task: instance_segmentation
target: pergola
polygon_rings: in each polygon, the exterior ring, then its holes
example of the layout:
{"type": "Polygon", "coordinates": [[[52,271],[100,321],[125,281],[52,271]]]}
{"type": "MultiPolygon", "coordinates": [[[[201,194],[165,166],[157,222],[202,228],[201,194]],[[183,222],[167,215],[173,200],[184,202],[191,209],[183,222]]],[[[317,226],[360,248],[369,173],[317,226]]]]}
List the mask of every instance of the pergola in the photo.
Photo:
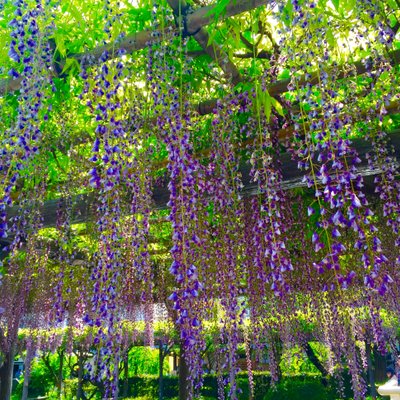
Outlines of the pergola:
{"type": "MultiPolygon", "coordinates": [[[[186,369],[182,372],[181,399],[191,399],[193,386],[185,384],[189,372],[191,385],[201,382],[201,364],[197,364],[201,345],[201,319],[208,317],[210,298],[220,299],[225,314],[221,336],[226,335],[229,349],[227,359],[231,398],[235,399],[234,353],[240,322],[238,298],[247,297],[255,323],[254,336],[266,333],[261,326],[267,304],[275,312],[289,296],[287,308],[293,307],[295,295],[315,270],[316,284],[303,295],[326,290],[349,307],[341,292],[354,284],[354,298],[364,284],[372,294],[354,302],[359,307],[371,304],[372,326],[381,302],[378,292],[389,293],[388,309],[397,290],[389,285],[398,278],[395,270],[398,247],[382,257],[381,240],[393,240],[399,228],[399,199],[398,162],[400,158],[400,133],[397,122],[400,100],[396,87],[400,60],[400,50],[393,44],[398,36],[399,22],[390,27],[390,16],[399,21],[398,11],[388,2],[383,5],[354,3],[353,9],[336,1],[323,1],[331,27],[321,28],[312,11],[317,7],[313,0],[305,3],[252,0],[221,1],[207,6],[188,4],[183,0],[167,0],[173,16],[161,29],[154,16],[154,28],[135,32],[81,53],[62,55],[53,38],[45,40],[52,61],[46,67],[47,79],[75,79],[84,84],[76,108],[86,105],[91,109],[90,132],[71,139],[70,148],[93,144],[90,161],[89,184],[77,194],[63,185],[63,195],[48,199],[36,193],[42,188],[37,184],[19,193],[18,183],[24,170],[36,156],[28,153],[18,167],[21,149],[38,144],[39,151],[66,151],[64,143],[43,144],[24,126],[4,122],[2,171],[8,169],[2,180],[2,246],[7,246],[1,257],[16,275],[19,251],[38,252],[32,242],[39,229],[54,228],[61,234],[75,224],[94,222],[98,228],[98,245],[90,271],[94,291],[89,302],[94,306],[87,323],[103,328],[97,342],[110,343],[117,338],[113,316],[120,300],[137,304],[138,297],[119,299],[117,291],[141,290],[144,307],[153,301],[153,283],[149,247],[151,213],[169,208],[172,229],[171,276],[176,279],[168,300],[178,327],[186,369]],[[247,38],[236,24],[234,29],[247,52],[234,54],[213,31],[221,22],[262,7],[274,18],[282,17],[280,32],[282,44],[277,43],[270,31],[261,29],[247,38]],[[222,96],[193,101],[185,96],[182,65],[199,55],[207,55],[219,69],[222,82],[213,92],[222,96]],[[148,68],[145,74],[146,117],[125,98],[129,85],[134,85],[135,75],[123,76],[124,62],[148,47],[148,68]],[[373,211],[390,226],[380,240],[369,226],[376,224],[369,203],[379,204],[373,211]],[[196,150],[195,123],[210,117],[205,143],[196,150]],[[249,73],[235,64],[234,60],[263,60],[265,71],[249,73]],[[378,11],[385,14],[393,37],[382,44],[374,44],[375,37],[391,36],[372,15],[378,11]],[[341,56],[333,33],[345,30],[348,52],[341,56]],[[305,201],[300,205],[287,194],[301,188],[305,201]],[[153,133],[157,150],[164,154],[160,161],[149,151],[153,133]],[[65,73],[72,62],[80,66],[80,77],[65,73]],[[193,37],[202,50],[181,50],[193,37]],[[304,271],[296,270],[291,259],[298,256],[304,271]],[[269,39],[269,48],[258,49],[264,37],[269,39]],[[314,37],[320,39],[320,48],[310,48],[314,37]],[[161,82],[174,74],[178,75],[177,82],[161,82]],[[290,77],[279,77],[279,68],[286,69],[290,77]],[[300,50],[290,47],[295,36],[300,50]],[[289,23],[284,22],[283,13],[291,14],[289,23]],[[366,34],[362,29],[370,23],[372,29],[366,34]],[[292,248],[290,240],[302,242],[292,248]],[[32,206],[32,217],[26,216],[32,206]],[[276,303],[268,297],[276,295],[276,303]],[[360,25],[349,27],[356,20],[360,25]]],[[[33,131],[48,123],[30,110],[31,72],[20,69],[14,78],[0,81],[0,99],[12,96],[37,116],[25,119],[23,107],[17,109],[17,117],[33,131]]],[[[118,394],[111,369],[106,367],[111,397],[118,394]]],[[[0,393],[8,400],[11,387],[0,382],[0,393]]],[[[104,366],[114,362],[112,351],[104,356],[104,366]]],[[[9,375],[10,362],[0,367],[9,375]]],[[[354,366],[354,391],[359,386],[354,366]]],[[[344,313],[347,323],[354,316],[344,313]]],[[[32,95],[38,105],[41,96],[32,95]]],[[[70,171],[67,179],[76,179],[70,171]]],[[[189,96],[197,98],[192,88],[189,96]]]]}

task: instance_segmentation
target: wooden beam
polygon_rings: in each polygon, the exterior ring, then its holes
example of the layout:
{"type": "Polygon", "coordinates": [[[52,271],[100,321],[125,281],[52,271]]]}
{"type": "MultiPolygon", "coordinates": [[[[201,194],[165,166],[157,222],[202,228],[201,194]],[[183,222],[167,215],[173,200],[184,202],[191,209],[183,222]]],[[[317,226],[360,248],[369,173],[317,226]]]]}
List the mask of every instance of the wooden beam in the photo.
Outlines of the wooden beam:
{"type": "Polygon", "coordinates": [[[217,63],[224,73],[226,78],[236,86],[239,82],[244,81],[239,71],[235,65],[230,59],[228,55],[223,51],[219,45],[214,42],[209,44],[209,35],[205,28],[201,28],[194,36],[194,37],[206,53],[217,63]]]}
{"type": "MultiPolygon", "coordinates": [[[[99,63],[99,57],[107,50],[110,54],[110,58],[118,57],[118,49],[124,49],[129,53],[146,48],[152,42],[157,39],[153,35],[153,31],[145,30],[127,36],[122,40],[117,43],[113,43],[98,47],[88,52],[68,55],[69,58],[74,58],[80,63],[82,62],[84,66],[88,64],[89,58],[94,64],[99,63]]],[[[187,16],[186,22],[188,34],[193,34],[200,31],[202,27],[207,25],[214,21],[214,16],[209,14],[216,5],[216,4],[209,6],[200,8],[194,11],[187,16]]],[[[266,4],[266,0],[237,0],[228,4],[226,11],[220,18],[225,19],[230,17],[266,4]]],[[[4,80],[0,82],[0,96],[12,91],[20,89],[21,79],[15,79],[13,80],[4,80]]],[[[63,68],[65,61],[61,60],[57,69],[63,68]]]]}
{"type": "MultiPolygon", "coordinates": [[[[126,37],[121,43],[121,49],[123,44],[132,51],[138,50],[147,46],[145,43],[146,38],[150,39],[150,31],[144,31],[126,37]]],[[[216,107],[218,99],[208,99],[194,106],[195,111],[200,115],[204,115],[211,114],[216,107]]],[[[274,97],[287,91],[291,80],[289,79],[284,79],[271,84],[268,87],[269,94],[274,97]]],[[[361,75],[367,72],[366,64],[359,61],[353,64],[353,73],[349,75],[342,70],[337,76],[337,79],[341,79],[347,76],[361,75]]],[[[7,92],[19,89],[20,79],[14,80],[6,80],[0,81],[0,96],[7,92]]],[[[393,66],[400,64],[400,49],[388,53],[388,56],[393,66]]],[[[309,80],[304,78],[299,82],[300,86],[307,83],[316,84],[318,81],[318,74],[314,73],[309,80]]],[[[108,45],[94,50],[85,54],[100,54],[107,49],[112,45],[108,45]]],[[[232,16],[233,9],[236,11],[243,8],[238,0],[239,5],[236,7],[229,7],[230,13],[227,12],[224,17],[232,16]]],[[[75,56],[79,60],[86,55],[82,53],[75,56]]],[[[256,8],[263,2],[254,2],[256,8]]],[[[251,2],[247,0],[242,1],[248,6],[251,2]]],[[[190,15],[192,17],[198,14],[194,13],[190,15]]],[[[202,9],[201,9],[197,10],[199,14],[202,9]]],[[[211,6],[205,8],[210,9],[211,6]]]]}
{"type": "MultiPolygon", "coordinates": [[[[276,132],[276,136],[280,142],[284,142],[292,138],[295,130],[294,124],[285,128],[281,128],[276,132]]],[[[400,102],[395,101],[387,105],[386,108],[387,115],[398,114],[400,110],[400,102]]],[[[249,138],[241,142],[236,146],[236,150],[242,150],[252,145],[259,139],[255,138],[249,138]]],[[[194,156],[198,159],[206,159],[209,155],[212,147],[207,147],[195,153],[194,156]]],[[[165,159],[152,165],[152,170],[156,171],[161,169],[167,167],[168,163],[168,159],[165,159]]],[[[302,129],[308,130],[311,122],[306,122],[302,125],[302,129]]],[[[358,114],[358,119],[362,120],[361,119],[367,116],[367,112],[358,114]]],[[[300,109],[297,110],[300,112],[300,109]]]]}
{"type": "MultiPolygon", "coordinates": [[[[225,75],[225,77],[235,85],[242,81],[242,78],[239,71],[226,53],[221,48],[218,44],[213,41],[210,42],[210,37],[207,31],[203,26],[196,31],[194,31],[193,36],[203,49],[205,53],[211,57],[223,71],[225,75]]],[[[189,8],[185,0],[167,0],[172,9],[176,19],[182,26],[183,23],[183,29],[186,29],[187,21],[187,15],[189,8]]],[[[183,32],[189,34],[191,32],[183,32]]]]}
{"type": "MultiPolygon", "coordinates": [[[[346,77],[352,77],[366,73],[368,70],[365,63],[358,61],[347,66],[352,67],[352,73],[348,73],[349,69],[344,70],[340,65],[335,69],[337,70],[341,68],[341,71],[336,75],[336,79],[342,79],[346,77]]],[[[292,79],[283,79],[271,84],[267,88],[270,96],[275,97],[288,91],[288,86],[292,79]]],[[[196,107],[196,111],[201,115],[211,114],[216,107],[218,99],[210,99],[200,103],[196,107]]],[[[311,77],[307,79],[304,76],[299,82],[299,88],[309,83],[310,84],[314,85],[318,83],[319,72],[315,72],[311,77]]],[[[391,66],[400,65],[400,49],[388,53],[388,56],[391,61],[391,66]]]]}
{"type": "MultiPolygon", "coordinates": [[[[188,28],[188,32],[194,34],[199,27],[208,25],[215,21],[215,17],[212,13],[212,11],[215,7],[215,4],[205,7],[203,7],[188,15],[187,22],[188,28]]],[[[224,13],[219,17],[224,19],[259,7],[267,4],[271,2],[270,0],[238,0],[234,1],[229,1],[224,13]]]]}
{"type": "MultiPolygon", "coordinates": [[[[88,194],[75,196],[72,201],[73,206],[71,223],[81,223],[95,219],[98,193],[93,192],[88,194]]],[[[283,180],[282,185],[285,190],[306,186],[303,180],[304,172],[297,169],[297,162],[292,160],[291,154],[287,153],[283,153],[280,158],[283,180]]],[[[353,146],[357,151],[362,162],[358,166],[359,173],[365,177],[377,175],[382,172],[379,170],[370,169],[365,155],[373,150],[373,145],[363,139],[358,138],[353,140],[353,146]]],[[[70,200],[62,199],[46,201],[41,209],[41,213],[43,217],[43,227],[55,226],[60,209],[65,208],[66,204],[70,204],[70,200]]],[[[240,169],[244,186],[243,195],[248,196],[255,195],[258,191],[257,186],[251,180],[249,163],[244,163],[240,169]]],[[[156,186],[153,190],[153,200],[155,208],[166,208],[170,197],[167,183],[161,186],[156,186]]],[[[395,156],[400,163],[400,130],[389,135],[390,143],[395,149],[395,156]]],[[[7,217],[8,219],[19,214],[20,210],[19,206],[14,206],[7,209],[7,217]]],[[[374,191],[373,181],[369,183],[372,185],[368,190],[374,191]]]]}

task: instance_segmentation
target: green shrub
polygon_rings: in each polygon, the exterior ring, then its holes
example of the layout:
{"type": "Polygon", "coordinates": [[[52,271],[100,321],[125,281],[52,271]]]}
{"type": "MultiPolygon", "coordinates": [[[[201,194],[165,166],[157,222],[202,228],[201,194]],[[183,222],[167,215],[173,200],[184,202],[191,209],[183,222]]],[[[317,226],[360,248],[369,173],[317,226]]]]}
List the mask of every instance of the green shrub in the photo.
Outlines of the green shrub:
{"type": "MultiPolygon", "coordinates": [[[[145,346],[134,346],[129,352],[129,376],[135,376],[139,375],[146,374],[158,375],[159,371],[159,351],[160,350],[145,346]]],[[[168,372],[169,368],[167,357],[164,361],[163,370],[166,374],[168,372]]]]}
{"type": "MultiPolygon", "coordinates": [[[[296,345],[284,350],[282,355],[282,359],[280,363],[280,367],[283,374],[294,375],[320,373],[315,366],[310,360],[300,346],[296,345]]],[[[318,342],[310,342],[311,347],[318,358],[324,365],[328,357],[328,351],[325,345],[318,342]]]]}
{"type": "MultiPolygon", "coordinates": [[[[327,386],[323,386],[320,374],[285,374],[275,390],[271,387],[270,373],[266,372],[256,371],[253,373],[254,391],[253,400],[329,400],[338,398],[334,379],[327,380],[327,386]]],[[[149,400],[158,399],[159,379],[157,375],[144,374],[128,378],[128,398],[139,400],[149,400]]],[[[34,398],[40,395],[48,395],[50,399],[58,399],[56,388],[52,387],[48,376],[49,372],[38,362],[33,370],[29,393],[29,398],[34,398]]],[[[218,388],[217,377],[213,375],[205,375],[200,400],[208,400],[217,399],[218,388]]],[[[179,380],[177,376],[166,375],[163,379],[163,391],[165,400],[176,400],[179,392],[179,380]]],[[[242,393],[238,395],[239,400],[248,400],[250,396],[250,390],[247,373],[241,371],[237,377],[237,383],[242,393]]],[[[72,400],[76,393],[77,378],[71,378],[64,381],[65,400],[72,400]]],[[[345,390],[345,399],[352,399],[349,376],[344,375],[345,390]]],[[[19,400],[23,384],[19,384],[12,400],[19,400]]],[[[91,393],[95,388],[87,382],[84,389],[91,393]]],[[[123,378],[120,382],[120,393],[123,392],[123,378]]],[[[228,393],[229,387],[224,389],[228,393]]],[[[96,395],[93,399],[100,398],[96,395]]]]}
{"type": "MultiPolygon", "coordinates": [[[[142,397],[148,397],[152,399],[157,399],[159,387],[158,386],[159,381],[157,376],[151,375],[140,375],[129,379],[129,390],[128,395],[135,398],[142,397]]],[[[255,393],[254,400],[262,400],[264,395],[269,387],[270,378],[268,373],[262,372],[254,372],[255,393]]],[[[217,377],[214,375],[204,375],[204,384],[201,393],[201,399],[216,399],[218,390],[217,377]]],[[[177,376],[165,376],[163,380],[163,391],[165,400],[174,399],[177,397],[179,390],[179,381],[177,376]]],[[[250,391],[248,382],[247,373],[243,372],[238,374],[238,387],[243,391],[239,398],[248,400],[250,391]]]]}
{"type": "MultiPolygon", "coordinates": [[[[336,391],[334,381],[328,381],[328,385],[324,387],[320,374],[304,374],[284,376],[281,383],[277,387],[278,391],[271,388],[270,381],[271,383],[269,372],[259,372],[257,371],[253,373],[254,387],[254,400],[329,400],[338,398],[336,391]]],[[[128,395],[136,399],[158,399],[159,381],[157,376],[151,375],[140,375],[129,379],[129,390],[128,395]]],[[[217,377],[214,375],[205,375],[200,400],[209,400],[217,398],[218,388],[217,377]]],[[[170,400],[177,399],[179,391],[179,381],[177,376],[165,376],[163,381],[164,385],[164,400],[170,400]]],[[[237,379],[238,386],[242,392],[239,396],[239,400],[248,400],[250,395],[250,391],[248,379],[246,372],[239,372],[237,379]]],[[[346,391],[345,399],[351,399],[351,394],[346,391]]],[[[227,394],[228,388],[225,389],[227,394]]]]}
{"type": "MultiPolygon", "coordinates": [[[[41,358],[35,358],[32,362],[31,371],[31,375],[29,385],[29,398],[34,398],[46,395],[46,393],[52,390],[54,386],[54,380],[49,370],[41,358]]],[[[17,386],[14,388],[13,393],[16,399],[21,398],[23,387],[23,376],[22,376],[17,386]]],[[[52,367],[57,371],[59,363],[59,358],[57,354],[49,354],[49,362],[52,367]]],[[[67,373],[67,369],[68,368],[64,367],[64,373],[67,373]]]]}
{"type": "MultiPolygon", "coordinates": [[[[158,376],[152,375],[142,375],[129,378],[129,388],[128,395],[134,397],[134,398],[147,396],[151,398],[158,398],[159,382],[158,376]]],[[[177,396],[179,390],[178,385],[178,378],[175,376],[165,376],[163,379],[163,391],[165,399],[169,399],[177,396]]]]}
{"type": "Polygon", "coordinates": [[[302,381],[298,379],[291,379],[289,376],[275,387],[270,387],[267,393],[262,400],[305,400],[303,399],[312,400],[325,400],[332,399],[330,391],[322,384],[320,380],[312,379],[306,379],[302,381]]]}

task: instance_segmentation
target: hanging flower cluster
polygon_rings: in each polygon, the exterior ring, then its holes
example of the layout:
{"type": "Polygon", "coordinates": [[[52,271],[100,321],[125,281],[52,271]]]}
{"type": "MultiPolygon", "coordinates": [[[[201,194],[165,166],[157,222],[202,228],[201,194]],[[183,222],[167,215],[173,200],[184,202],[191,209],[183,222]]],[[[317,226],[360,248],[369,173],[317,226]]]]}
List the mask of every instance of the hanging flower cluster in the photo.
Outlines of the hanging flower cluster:
{"type": "MultiPolygon", "coordinates": [[[[193,158],[189,131],[191,124],[191,115],[187,111],[188,105],[182,96],[182,92],[173,87],[169,87],[166,92],[159,93],[159,82],[169,82],[173,73],[183,73],[156,63],[155,54],[161,59],[169,50],[163,46],[155,50],[150,56],[149,80],[151,83],[155,110],[161,105],[168,107],[156,116],[159,132],[168,152],[168,165],[170,200],[168,204],[171,208],[170,217],[172,228],[172,238],[173,246],[171,250],[172,264],[169,271],[175,278],[177,287],[170,297],[177,314],[176,322],[180,333],[180,339],[185,353],[185,357],[191,371],[190,381],[187,383],[190,387],[189,393],[201,386],[202,365],[200,356],[200,352],[204,345],[201,335],[201,314],[200,307],[203,287],[200,274],[203,268],[199,262],[197,249],[201,242],[200,235],[196,232],[198,225],[198,197],[197,186],[199,182],[200,174],[198,161],[193,158]]],[[[187,68],[183,64],[180,68],[187,68]]]]}
{"type": "MultiPolygon", "coordinates": [[[[121,220],[122,214],[121,187],[124,181],[126,157],[130,157],[129,148],[124,145],[127,138],[125,121],[121,118],[122,108],[121,93],[123,89],[121,82],[124,75],[124,65],[121,59],[109,62],[110,54],[106,49],[99,59],[99,66],[95,72],[93,86],[89,82],[89,73],[84,70],[82,75],[86,80],[83,94],[87,93],[86,102],[95,120],[95,138],[92,148],[92,156],[90,160],[93,164],[90,174],[89,183],[98,193],[97,224],[99,235],[99,247],[95,257],[97,264],[91,272],[91,278],[93,282],[92,312],[86,316],[86,322],[97,329],[93,344],[101,348],[94,368],[88,364],[89,373],[104,383],[108,395],[117,396],[118,390],[116,371],[112,366],[119,363],[119,352],[118,347],[121,339],[118,329],[120,313],[118,290],[120,286],[122,269],[124,264],[121,245],[122,241],[121,220]]],[[[105,31],[110,37],[110,24],[106,23],[105,31]]],[[[118,58],[124,54],[124,50],[118,50],[118,58]]]]}
{"type": "Polygon", "coordinates": [[[149,346],[154,346],[153,322],[154,318],[154,280],[148,242],[150,237],[150,219],[152,204],[151,150],[145,146],[150,134],[146,138],[146,130],[140,110],[141,103],[132,106],[128,93],[126,107],[131,111],[126,122],[128,126],[124,129],[128,132],[128,141],[131,148],[135,149],[144,148],[126,162],[124,170],[126,184],[131,194],[130,212],[132,216],[129,220],[126,229],[126,239],[130,246],[129,256],[131,264],[130,277],[126,281],[127,287],[126,298],[123,302],[123,306],[135,311],[140,303],[143,311],[146,327],[146,341],[149,346]]]}
{"type": "Polygon", "coordinates": [[[212,296],[216,289],[221,296],[214,300],[215,305],[222,310],[220,341],[223,360],[219,373],[227,374],[225,379],[220,380],[220,385],[225,386],[229,384],[228,398],[236,399],[238,395],[238,389],[236,381],[236,375],[239,370],[237,363],[237,349],[241,340],[240,327],[243,322],[243,305],[240,296],[242,291],[241,284],[245,277],[244,270],[241,265],[244,259],[245,238],[244,233],[244,206],[241,200],[240,190],[243,186],[239,169],[239,160],[235,152],[234,139],[238,132],[238,127],[234,117],[235,113],[242,99],[246,104],[246,99],[231,97],[217,104],[212,121],[213,129],[213,142],[217,145],[210,151],[207,192],[212,206],[213,218],[208,229],[214,242],[211,248],[213,255],[215,272],[209,275],[207,284],[212,285],[208,295],[212,296]]]}
{"type": "Polygon", "coordinates": [[[93,101],[88,100],[88,105],[93,111],[97,122],[95,131],[96,137],[92,149],[93,155],[90,159],[95,165],[90,172],[90,185],[99,191],[98,219],[97,223],[100,241],[98,251],[96,255],[97,263],[91,275],[94,285],[94,290],[92,300],[94,316],[90,323],[99,329],[94,340],[95,345],[101,344],[100,357],[97,361],[97,378],[105,382],[107,394],[115,396],[118,390],[115,373],[111,370],[111,365],[119,362],[119,352],[117,348],[120,336],[116,329],[118,325],[117,291],[119,284],[122,266],[120,245],[121,237],[119,222],[121,215],[120,187],[122,179],[123,155],[122,141],[125,136],[122,122],[118,115],[121,105],[118,94],[123,68],[123,62],[107,63],[109,56],[108,52],[104,52],[101,57],[101,63],[95,79],[95,83],[92,89],[93,101]]]}
{"type": "Polygon", "coordinates": [[[16,114],[10,118],[10,124],[2,135],[0,157],[0,239],[7,238],[9,245],[1,250],[9,254],[6,264],[6,281],[0,293],[1,314],[0,325],[1,334],[0,343],[1,351],[13,357],[20,324],[30,307],[28,300],[35,285],[34,279],[40,279],[43,275],[43,263],[47,261],[46,250],[38,251],[36,245],[35,234],[41,226],[41,217],[39,209],[43,202],[46,185],[46,179],[39,177],[43,171],[41,167],[40,158],[43,153],[43,140],[42,124],[48,120],[47,102],[53,85],[48,75],[51,66],[51,51],[48,42],[43,42],[43,37],[52,32],[51,8],[44,9],[40,1],[28,2],[16,0],[13,4],[14,15],[8,26],[11,28],[10,37],[9,57],[13,66],[9,72],[10,79],[20,79],[21,85],[17,98],[16,114]],[[7,207],[12,206],[16,202],[19,206],[19,210],[14,217],[7,220],[7,207]],[[21,257],[18,253],[24,247],[27,253],[26,257],[21,257]],[[31,182],[26,178],[32,178],[31,182]]]}
{"type": "MultiPolygon", "coordinates": [[[[51,84],[47,73],[51,68],[51,52],[49,44],[43,44],[42,39],[45,34],[49,34],[49,27],[46,32],[39,32],[38,22],[45,17],[41,2],[37,1],[32,5],[28,5],[22,0],[15,2],[14,17],[9,24],[12,29],[9,57],[17,65],[8,72],[13,79],[19,78],[21,83],[16,120],[3,138],[0,169],[2,174],[0,211],[1,211],[0,237],[5,239],[10,231],[6,219],[6,206],[12,206],[12,193],[19,179],[23,178],[24,170],[32,159],[38,155],[42,136],[40,124],[48,119],[47,111],[45,107],[46,97],[46,90],[51,84]]],[[[22,233],[14,226],[12,230],[17,242],[22,233]]]]}

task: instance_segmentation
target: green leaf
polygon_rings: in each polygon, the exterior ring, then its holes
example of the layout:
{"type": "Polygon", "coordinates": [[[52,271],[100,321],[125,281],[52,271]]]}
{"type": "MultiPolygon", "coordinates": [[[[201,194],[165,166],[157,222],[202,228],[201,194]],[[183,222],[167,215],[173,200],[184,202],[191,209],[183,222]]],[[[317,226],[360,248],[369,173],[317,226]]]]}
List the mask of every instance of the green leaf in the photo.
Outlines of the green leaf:
{"type": "Polygon", "coordinates": [[[282,15],[283,22],[288,26],[292,25],[291,24],[292,19],[293,15],[293,5],[291,0],[288,0],[283,10],[282,15]]]}
{"type": "Polygon", "coordinates": [[[207,46],[209,46],[213,43],[215,35],[216,35],[216,31],[214,29],[209,35],[209,40],[208,38],[207,46]]]}
{"type": "Polygon", "coordinates": [[[388,71],[384,71],[379,77],[380,82],[381,81],[385,81],[389,76],[389,75],[388,71]]]}
{"type": "Polygon", "coordinates": [[[342,6],[345,10],[345,11],[350,12],[355,8],[356,4],[355,0],[345,0],[347,1],[343,3],[342,6]]]}
{"type": "Polygon", "coordinates": [[[390,8],[391,7],[393,9],[397,9],[398,7],[395,0],[387,0],[387,2],[390,8]]]}
{"type": "Polygon", "coordinates": [[[335,8],[338,12],[339,8],[340,4],[339,5],[340,1],[341,0],[331,0],[333,5],[334,5],[335,8]]]}
{"type": "Polygon", "coordinates": [[[264,92],[263,100],[264,112],[268,123],[270,120],[272,102],[272,99],[268,92],[266,92],[268,91],[264,92]]]}
{"type": "Polygon", "coordinates": [[[278,113],[280,116],[284,116],[284,111],[282,106],[276,99],[272,97],[268,95],[268,96],[272,105],[278,113]]]}
{"type": "Polygon", "coordinates": [[[334,36],[331,29],[327,29],[326,36],[327,41],[330,46],[330,47],[334,48],[336,43],[334,36]]]}
{"type": "Polygon", "coordinates": [[[241,46],[240,34],[242,29],[241,25],[234,20],[229,20],[228,19],[227,24],[229,24],[232,35],[234,39],[235,47],[238,48],[241,46]]]}
{"type": "Polygon", "coordinates": [[[279,74],[279,79],[283,80],[284,79],[289,79],[290,77],[290,70],[288,69],[284,69],[280,75],[279,74]]]}
{"type": "Polygon", "coordinates": [[[237,89],[237,91],[242,93],[246,91],[250,92],[252,90],[253,86],[250,82],[239,82],[235,87],[235,92],[237,89]]]}
{"type": "Polygon", "coordinates": [[[83,18],[83,17],[82,13],[71,1],[68,6],[68,12],[75,18],[76,22],[84,26],[86,25],[85,21],[83,18]]]}
{"type": "Polygon", "coordinates": [[[78,62],[75,58],[67,58],[65,62],[64,69],[63,67],[62,74],[67,72],[68,70],[69,72],[70,73],[74,73],[75,71],[79,71],[80,67],[79,63],[78,62]]]}
{"type": "Polygon", "coordinates": [[[218,20],[219,16],[223,15],[225,14],[227,5],[232,1],[230,0],[222,0],[216,4],[216,6],[209,11],[207,12],[206,16],[210,16],[214,15],[215,20],[218,20]]]}
{"type": "Polygon", "coordinates": [[[54,35],[54,39],[56,44],[56,50],[60,53],[61,57],[65,58],[66,56],[66,49],[65,44],[64,35],[63,35],[59,33],[55,33],[54,35]]]}

